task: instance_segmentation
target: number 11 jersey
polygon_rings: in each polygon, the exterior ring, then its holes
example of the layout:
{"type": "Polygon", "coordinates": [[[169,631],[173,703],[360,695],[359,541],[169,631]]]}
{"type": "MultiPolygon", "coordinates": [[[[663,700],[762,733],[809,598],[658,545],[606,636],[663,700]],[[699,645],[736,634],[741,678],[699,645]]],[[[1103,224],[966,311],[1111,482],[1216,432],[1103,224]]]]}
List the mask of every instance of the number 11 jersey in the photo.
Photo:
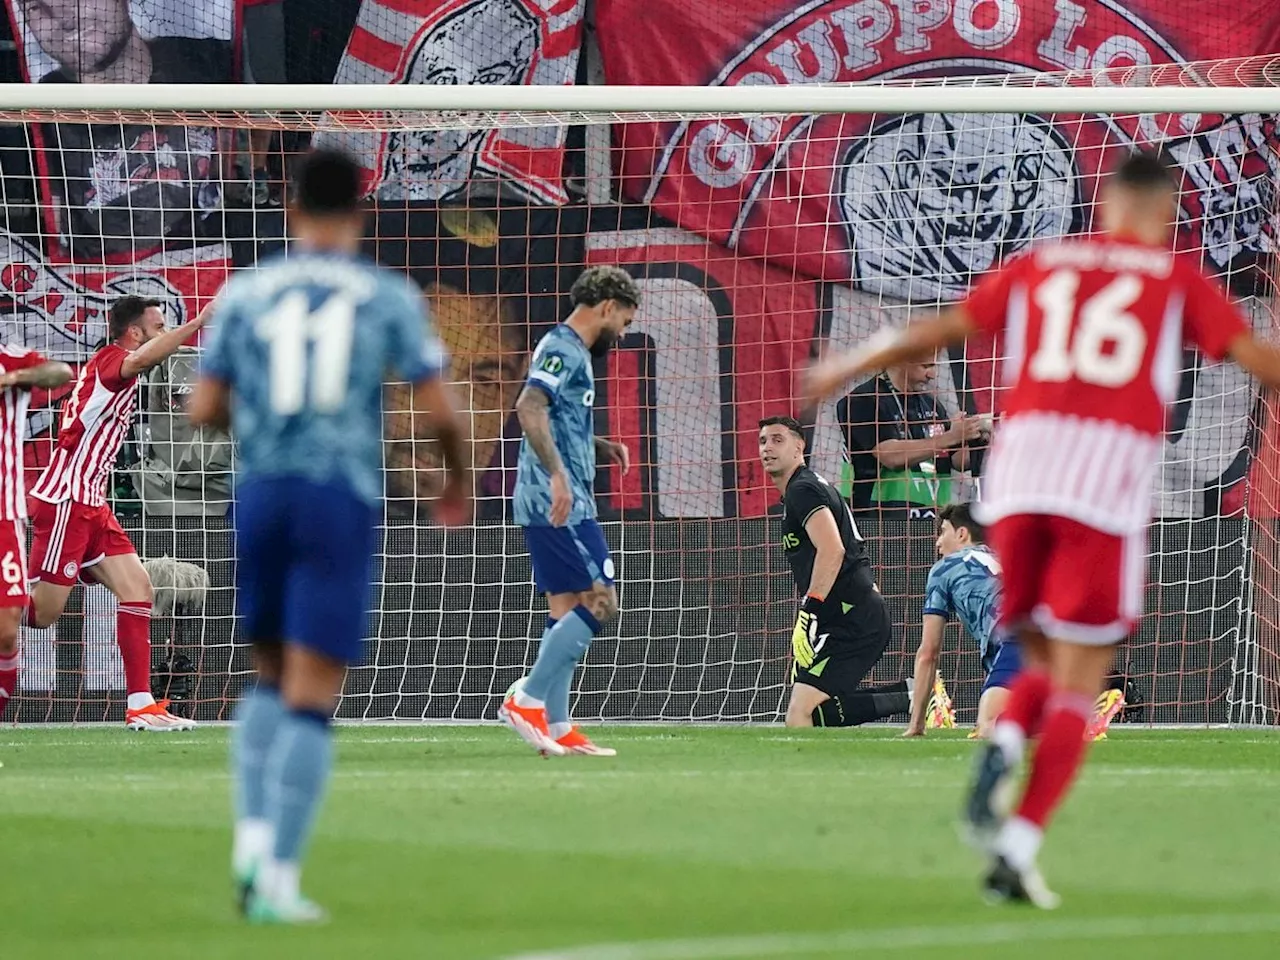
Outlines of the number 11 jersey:
{"type": "Polygon", "coordinates": [[[359,498],[374,504],[382,499],[382,390],[389,373],[413,383],[442,375],[446,354],[429,321],[422,296],[403,274],[386,269],[363,257],[293,251],[264,260],[256,270],[237,273],[227,284],[212,314],[212,330],[202,362],[203,373],[229,384],[238,453],[236,471],[241,480],[288,476],[348,486],[359,498]]]}
{"type": "Polygon", "coordinates": [[[1214,361],[1222,359],[1247,325],[1222,292],[1183,257],[1121,235],[1071,239],[1038,247],[988,277],[973,290],[963,307],[981,331],[1003,335],[1002,415],[984,477],[981,517],[987,524],[1019,513],[1062,516],[1116,536],[1138,532],[1150,521],[1154,480],[1162,449],[1167,405],[1176,398],[1182,372],[1184,344],[1194,346],[1214,361]]]}

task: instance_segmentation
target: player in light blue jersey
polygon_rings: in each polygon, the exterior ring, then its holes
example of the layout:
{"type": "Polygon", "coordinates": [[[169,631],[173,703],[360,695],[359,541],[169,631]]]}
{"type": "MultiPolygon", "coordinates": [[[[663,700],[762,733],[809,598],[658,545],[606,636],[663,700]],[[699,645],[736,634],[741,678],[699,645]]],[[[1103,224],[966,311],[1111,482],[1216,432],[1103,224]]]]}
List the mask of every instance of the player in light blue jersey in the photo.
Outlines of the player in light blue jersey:
{"type": "Polygon", "coordinates": [[[251,643],[258,684],[241,702],[231,748],[236,787],[233,869],[243,911],[256,922],[299,923],[323,919],[323,911],[300,894],[299,863],[331,769],[330,719],[348,666],[359,660],[369,607],[371,570],[383,490],[381,436],[383,383],[389,371],[415,385],[414,410],[426,410],[441,442],[450,479],[435,512],[444,523],[465,523],[470,503],[464,434],[441,376],[446,358],[424,314],[423,299],[403,275],[380,268],[359,254],[363,233],[359,167],[342,153],[317,150],[301,164],[289,224],[295,239],[287,254],[232,278],[213,309],[215,325],[189,412],[195,424],[229,425],[237,442],[236,493],[237,600],[244,633],[251,643]]]}
{"type": "MultiPolygon", "coordinates": [[[[937,547],[941,557],[929,572],[923,610],[922,638],[915,660],[915,685],[920,691],[934,687],[945,624],[955,615],[979,646],[985,678],[979,702],[977,736],[985,737],[1007,701],[1009,687],[1021,665],[1015,640],[1001,641],[997,626],[1001,586],[999,561],[985,544],[983,527],[972,517],[968,504],[954,504],[941,509],[937,547]]],[[[906,736],[922,736],[925,730],[926,697],[919,697],[914,701],[906,736]]]]}
{"type": "Polygon", "coordinates": [[[499,711],[500,718],[543,755],[581,754],[611,757],[616,751],[594,745],[569,719],[569,700],[574,670],[603,624],[617,614],[614,566],[596,516],[594,481],[598,454],[629,471],[629,456],[625,445],[594,436],[593,418],[595,394],[592,359],[604,356],[631,322],[640,302],[636,282],[619,267],[601,266],[586,269],[571,288],[572,314],[543,337],[532,356],[527,382],[515,404],[523,432],[514,497],[514,518],[523,527],[537,588],[548,596],[549,618],[532,672],[509,691],[499,711]]]}

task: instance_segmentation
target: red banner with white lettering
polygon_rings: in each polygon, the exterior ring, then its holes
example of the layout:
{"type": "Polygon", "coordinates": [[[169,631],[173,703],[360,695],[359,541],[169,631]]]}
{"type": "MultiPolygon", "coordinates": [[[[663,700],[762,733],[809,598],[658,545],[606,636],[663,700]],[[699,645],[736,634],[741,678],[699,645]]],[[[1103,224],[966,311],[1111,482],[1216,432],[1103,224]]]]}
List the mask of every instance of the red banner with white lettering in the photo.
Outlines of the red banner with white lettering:
{"type": "MultiPolygon", "coordinates": [[[[1241,286],[1272,242],[1273,185],[1279,172],[1274,118],[1191,114],[1119,118],[958,114],[727,117],[689,122],[615,124],[615,162],[627,199],[645,201],[684,227],[742,255],[765,257],[804,276],[856,284],[867,293],[920,303],[958,298],[975,277],[1031,241],[1088,229],[1098,174],[1135,145],[1163,144],[1184,169],[1182,245],[1203,251],[1208,265],[1241,286]]],[[[922,79],[942,76],[1109,68],[1244,56],[1280,50],[1280,4],[1266,0],[1188,5],[1170,0],[822,0],[709,0],[692,9],[684,0],[610,0],[599,9],[599,38],[607,82],[621,84],[767,85],[922,79]]]]}

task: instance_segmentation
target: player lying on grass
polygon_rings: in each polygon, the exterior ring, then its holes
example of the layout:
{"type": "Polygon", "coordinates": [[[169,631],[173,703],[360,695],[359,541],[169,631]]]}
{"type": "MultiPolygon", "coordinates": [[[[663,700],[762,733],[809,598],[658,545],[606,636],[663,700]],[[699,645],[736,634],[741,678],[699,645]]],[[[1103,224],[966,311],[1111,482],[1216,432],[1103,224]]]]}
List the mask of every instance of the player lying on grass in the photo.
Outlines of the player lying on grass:
{"type": "Polygon", "coordinates": [[[1280,352],[1256,338],[1224,295],[1194,264],[1171,252],[1178,211],[1178,185],[1161,159],[1135,153],[1102,185],[1095,223],[1102,233],[1038,246],[984,279],[964,302],[818,365],[808,380],[813,398],[829,396],[852,377],[961,343],[971,332],[1002,333],[1010,355],[1004,365],[1004,416],[988,461],[981,513],[1003,570],[1002,623],[1018,637],[1025,664],[979,763],[965,812],[970,831],[991,855],[984,885],[988,897],[1054,907],[1058,902],[1035,866],[1045,827],[1069,790],[1084,757],[1086,728],[1119,644],[1141,615],[1154,475],[1160,460],[1167,404],[1176,396],[1185,342],[1214,359],[1230,357],[1270,387],[1280,386],[1280,352]],[[1003,802],[1031,737],[1039,738],[1020,800],[1009,818],[1003,802]]]}
{"type": "Polygon", "coordinates": [[[911,683],[904,681],[880,687],[860,687],[861,683],[882,656],[891,638],[891,623],[882,598],[873,581],[863,541],[847,504],[827,481],[804,464],[805,442],[800,423],[792,417],[776,416],[759,420],[759,450],[764,471],[783,496],[782,545],[798,588],[805,593],[793,632],[792,688],[785,719],[787,727],[856,725],[911,711],[911,683]]]}
{"type": "MultiPolygon", "coordinates": [[[[980,697],[976,734],[985,738],[1007,700],[1009,687],[1021,664],[1015,641],[1001,645],[997,629],[998,605],[1001,591],[999,562],[985,543],[984,529],[972,516],[969,504],[954,504],[940,508],[937,546],[941,559],[934,564],[927,578],[923,611],[921,641],[915,657],[914,686],[920,691],[934,688],[945,625],[952,616],[957,616],[971,637],[978,643],[985,677],[980,697]]],[[[919,697],[914,704],[905,737],[925,735],[925,697],[919,697]]]]}
{"type": "Polygon", "coordinates": [[[523,433],[514,494],[514,519],[524,530],[537,588],[547,595],[549,614],[536,662],[528,676],[509,691],[499,710],[499,718],[542,754],[612,756],[617,751],[596,746],[570,720],[569,701],[574,671],[603,625],[618,613],[614,565],[597,519],[593,487],[598,455],[619,465],[625,474],[630,467],[626,446],[594,436],[593,407],[595,396],[593,360],[604,356],[630,325],[639,304],[639,289],[629,274],[617,267],[601,266],[585,270],[571,287],[572,314],[542,337],[532,357],[528,379],[515,405],[523,433]]]}
{"type": "Polygon", "coordinates": [[[288,251],[232,278],[216,303],[216,323],[189,411],[193,423],[231,427],[237,446],[236,514],[237,600],[244,635],[251,644],[257,684],[241,701],[231,745],[236,788],[232,869],[242,910],[256,923],[303,923],[323,919],[324,912],[300,893],[300,860],[330,774],[332,755],[330,721],[348,666],[360,659],[370,602],[370,583],[383,491],[381,435],[383,382],[390,371],[414,385],[413,410],[426,415],[443,448],[448,480],[434,511],[441,522],[459,525],[469,516],[470,484],[463,428],[441,376],[447,362],[424,309],[424,298],[402,273],[386,270],[361,255],[365,216],[360,201],[360,167],[341,152],[315,151],[301,163],[288,222],[293,241],[288,251]]]}
{"type": "Polygon", "coordinates": [[[0,718],[4,715],[7,705],[15,693],[20,665],[19,630],[29,603],[26,558],[26,504],[23,456],[27,409],[32,387],[52,389],[69,381],[74,374],[68,364],[47,360],[37,352],[14,346],[0,345],[0,582],[0,718]]]}
{"type": "Polygon", "coordinates": [[[108,343],[96,352],[82,368],[61,410],[57,441],[50,460],[31,491],[33,587],[26,623],[32,628],[47,628],[61,616],[77,581],[102,583],[117,599],[116,638],[123,664],[127,690],[126,727],[147,732],[170,732],[192,729],[196,722],[170,713],[165,702],[157,703],[152,696],[150,628],[154,589],[134,546],[116,518],[106,496],[109,477],[133,422],[139,395],[139,376],[161,363],[194,338],[205,322],[208,306],[186,324],[167,329],[161,301],[126,295],[113,304],[108,315],[108,343]]]}

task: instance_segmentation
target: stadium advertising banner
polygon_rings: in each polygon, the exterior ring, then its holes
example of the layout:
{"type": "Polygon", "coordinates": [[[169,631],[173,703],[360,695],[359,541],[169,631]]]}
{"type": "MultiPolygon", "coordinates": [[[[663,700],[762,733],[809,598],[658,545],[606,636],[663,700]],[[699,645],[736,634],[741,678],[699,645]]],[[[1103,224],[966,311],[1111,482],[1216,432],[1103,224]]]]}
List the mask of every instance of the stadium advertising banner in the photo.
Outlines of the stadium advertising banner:
{"type": "MultiPolygon", "coordinates": [[[[1249,271],[1269,240],[1270,185],[1277,174],[1274,125],[1259,118],[1188,114],[1126,118],[1038,117],[996,113],[893,116],[778,116],[617,125],[615,155],[625,194],[736,253],[767,257],[806,276],[856,284],[866,292],[918,303],[955,300],[979,274],[1036,239],[1085,229],[1099,172],[1131,146],[1164,143],[1187,171],[1182,213],[1185,246],[1200,249],[1219,272],[1249,271]]],[[[990,0],[933,0],[929,2],[818,0],[709,0],[692,13],[685,0],[615,0],[599,7],[599,39],[607,82],[625,84],[767,85],[916,79],[962,75],[1097,69],[1230,57],[1280,50],[1280,6],[1270,0],[1244,0],[1205,19],[1191,5],[1165,0],[990,0]]]]}
{"type": "MultiPolygon", "coordinates": [[[[421,84],[565,85],[574,83],[582,40],[584,0],[365,0],[334,79],[338,83],[421,84]]],[[[498,179],[536,202],[563,203],[568,199],[562,180],[566,126],[508,129],[410,130],[375,133],[324,134],[320,141],[345,147],[366,160],[369,190],[381,200],[441,200],[470,190],[477,181],[498,179]]]]}

